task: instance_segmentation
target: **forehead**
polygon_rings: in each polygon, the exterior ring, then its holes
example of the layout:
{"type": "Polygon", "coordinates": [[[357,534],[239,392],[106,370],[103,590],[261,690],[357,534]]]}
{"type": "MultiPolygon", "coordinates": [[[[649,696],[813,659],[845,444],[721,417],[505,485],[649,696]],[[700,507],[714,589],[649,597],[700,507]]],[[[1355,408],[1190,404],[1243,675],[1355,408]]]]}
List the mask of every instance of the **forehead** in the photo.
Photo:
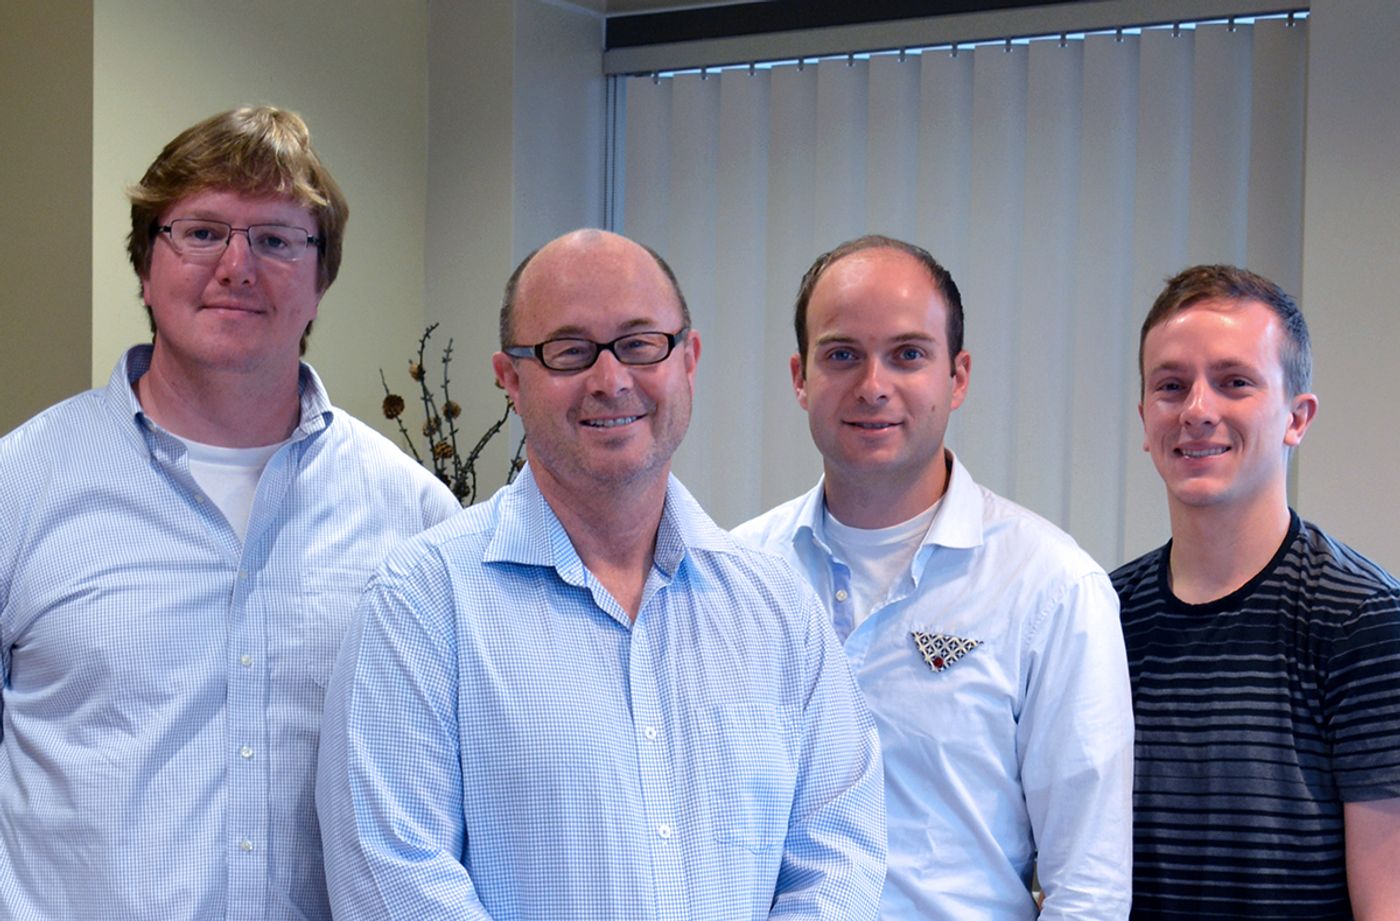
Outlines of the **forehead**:
{"type": "Polygon", "coordinates": [[[1190,368],[1252,367],[1282,376],[1282,352],[1285,335],[1281,321],[1267,305],[1253,300],[1212,299],[1199,302],[1175,313],[1147,331],[1142,348],[1142,368],[1144,380],[1158,370],[1175,372],[1190,368]]]}
{"type": "Polygon", "coordinates": [[[527,342],[560,334],[577,333],[600,339],[614,332],[644,328],[671,331],[679,326],[683,317],[673,287],[650,254],[640,247],[619,237],[581,245],[552,245],[540,251],[522,274],[514,308],[513,325],[516,339],[527,342]]]}
{"type": "Polygon", "coordinates": [[[290,196],[249,194],[227,189],[205,189],[182,197],[169,207],[165,214],[165,219],[200,218],[223,221],[240,226],[249,223],[276,223],[315,228],[315,220],[309,207],[300,203],[290,196]]]}
{"type": "Polygon", "coordinates": [[[912,326],[926,329],[930,334],[941,335],[946,324],[947,308],[927,268],[917,258],[898,250],[882,248],[863,250],[845,256],[827,268],[815,285],[809,305],[808,325],[815,332],[833,324],[847,325],[855,323],[867,330],[903,334],[912,326]]]}
{"type": "Polygon", "coordinates": [[[1198,302],[1174,313],[1148,330],[1144,339],[1144,356],[1167,351],[1241,351],[1274,353],[1283,333],[1282,325],[1274,311],[1264,304],[1254,300],[1210,299],[1198,302]]]}

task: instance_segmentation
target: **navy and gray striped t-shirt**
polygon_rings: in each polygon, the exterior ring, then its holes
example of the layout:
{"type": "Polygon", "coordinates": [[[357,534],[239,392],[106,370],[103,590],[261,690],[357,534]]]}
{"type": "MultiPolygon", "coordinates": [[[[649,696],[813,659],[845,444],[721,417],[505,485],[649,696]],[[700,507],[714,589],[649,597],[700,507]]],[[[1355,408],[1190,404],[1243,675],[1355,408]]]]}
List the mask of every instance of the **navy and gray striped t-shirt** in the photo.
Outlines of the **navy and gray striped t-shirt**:
{"type": "Polygon", "coordinates": [[[1253,580],[1226,597],[1201,605],[1185,604],[1171,595],[1167,577],[1170,543],[1116,570],[1111,577],[1119,593],[1136,717],[1136,774],[1134,800],[1134,919],[1351,919],[1346,882],[1342,803],[1400,797],[1400,581],[1293,513],[1288,535],[1275,556],[1253,580]]]}

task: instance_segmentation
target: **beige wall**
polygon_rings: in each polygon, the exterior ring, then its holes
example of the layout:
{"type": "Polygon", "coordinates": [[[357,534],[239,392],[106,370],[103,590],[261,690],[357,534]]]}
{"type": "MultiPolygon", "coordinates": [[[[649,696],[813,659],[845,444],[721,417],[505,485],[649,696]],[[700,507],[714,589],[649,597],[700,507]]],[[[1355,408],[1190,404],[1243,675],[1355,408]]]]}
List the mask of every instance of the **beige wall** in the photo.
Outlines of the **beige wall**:
{"type": "MultiPolygon", "coordinates": [[[[504,276],[525,251],[567,227],[601,223],[603,82],[598,62],[601,21],[584,8],[543,0],[305,0],[293,6],[257,0],[232,5],[165,0],[7,1],[0,3],[0,182],[10,209],[0,262],[1,374],[0,432],[67,393],[104,380],[122,347],[147,335],[132,273],[121,256],[126,222],[121,195],[170,135],[200,117],[244,101],[271,101],[306,114],[319,147],[347,190],[352,208],[344,271],[325,300],[310,354],[338,402],[369,420],[378,415],[378,367],[398,376],[426,317],[458,340],[457,380],[471,430],[495,415],[500,395],[489,386],[486,358],[495,347],[496,309],[504,276]],[[56,241],[92,213],[91,271],[56,241]]],[[[1400,363],[1393,355],[1400,331],[1391,267],[1400,233],[1400,71],[1393,64],[1400,10],[1391,0],[1314,0],[1311,24],[1302,301],[1315,333],[1322,412],[1299,457],[1298,509],[1395,571],[1400,569],[1400,467],[1393,461],[1400,444],[1400,363]]],[[[504,442],[487,464],[504,464],[504,442]]]]}
{"type": "MultiPolygon", "coordinates": [[[[530,251],[565,230],[602,224],[605,81],[601,71],[602,19],[591,11],[548,0],[478,0],[472,3],[432,3],[429,16],[428,230],[426,244],[427,318],[443,325],[435,338],[454,340],[454,394],[465,406],[466,431],[479,431],[502,413],[503,395],[493,387],[489,358],[498,346],[498,317],[503,284],[516,264],[530,251]]],[[[483,495],[502,483],[520,431],[514,418],[509,437],[494,441],[478,468],[483,495]]]]}
{"type": "Polygon", "coordinates": [[[1319,415],[1298,455],[1298,510],[1395,573],[1400,574],[1400,326],[1400,288],[1396,281],[1400,250],[1400,72],[1394,53],[1400,42],[1400,5],[1391,0],[1313,0],[1310,37],[1302,305],[1314,338],[1319,415]]]}
{"type": "Polygon", "coordinates": [[[129,219],[123,193],[173,135],[203,117],[245,103],[269,103],[299,111],[310,125],[315,145],[342,186],[351,206],[341,275],[324,298],[307,355],[325,381],[334,401],[369,421],[379,421],[379,366],[392,373],[404,366],[423,325],[423,250],[426,192],[427,0],[243,0],[237,3],[192,3],[185,0],[103,0],[94,10],[93,170],[88,190],[93,210],[92,380],[105,381],[123,348],[150,338],[135,279],[123,251],[129,219]]]}
{"type": "MultiPolygon", "coordinates": [[[[455,339],[454,396],[466,406],[463,430],[475,433],[500,415],[502,396],[489,382],[501,286],[513,265],[530,249],[570,227],[602,224],[604,83],[600,67],[602,19],[586,8],[542,0],[480,0],[429,4],[428,0],[304,0],[296,5],[256,0],[236,4],[190,3],[185,0],[106,0],[99,4],[12,0],[0,6],[4,54],[4,189],[21,214],[65,214],[65,226],[91,226],[90,271],[73,272],[73,256],[51,246],[58,227],[7,227],[7,250],[26,257],[3,261],[6,329],[0,348],[8,395],[2,431],[64,396],[106,380],[122,349],[150,337],[135,278],[123,254],[129,218],[123,192],[174,134],[206,115],[244,103],[270,102],[304,114],[319,150],[345,189],[352,208],[341,275],[324,300],[308,354],[338,403],[390,433],[379,413],[381,366],[396,389],[408,390],[406,367],[425,322],[442,322],[434,350],[455,339]]],[[[483,466],[486,490],[504,478],[507,449],[503,438],[483,466]]]]}
{"type": "Polygon", "coordinates": [[[89,269],[87,240],[92,210],[89,180],[92,164],[92,1],[2,0],[0,10],[0,199],[6,206],[6,219],[0,223],[0,414],[0,435],[43,408],[86,387],[89,381],[92,277],[89,269]]]}

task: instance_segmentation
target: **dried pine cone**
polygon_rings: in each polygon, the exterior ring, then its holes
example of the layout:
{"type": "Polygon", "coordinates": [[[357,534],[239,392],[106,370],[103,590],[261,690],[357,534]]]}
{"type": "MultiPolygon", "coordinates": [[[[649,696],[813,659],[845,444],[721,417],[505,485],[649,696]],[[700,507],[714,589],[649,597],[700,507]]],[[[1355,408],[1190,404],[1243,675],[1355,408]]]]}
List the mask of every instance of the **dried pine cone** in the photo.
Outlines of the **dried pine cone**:
{"type": "Polygon", "coordinates": [[[424,377],[424,371],[422,365],[416,361],[410,363],[409,370],[409,375],[414,381],[421,382],[424,377]]]}
{"type": "Polygon", "coordinates": [[[445,441],[441,441],[434,444],[432,449],[434,457],[440,460],[446,460],[452,458],[455,453],[451,444],[445,441]]]}
{"type": "Polygon", "coordinates": [[[426,437],[430,437],[436,433],[439,427],[437,422],[432,418],[425,420],[422,426],[422,434],[426,437]]]}
{"type": "Polygon", "coordinates": [[[383,416],[388,419],[396,419],[405,411],[405,400],[400,396],[392,393],[385,396],[382,405],[383,416]]]}
{"type": "Polygon", "coordinates": [[[462,410],[460,405],[454,401],[448,399],[443,406],[443,415],[450,419],[455,419],[460,417],[462,410]]]}

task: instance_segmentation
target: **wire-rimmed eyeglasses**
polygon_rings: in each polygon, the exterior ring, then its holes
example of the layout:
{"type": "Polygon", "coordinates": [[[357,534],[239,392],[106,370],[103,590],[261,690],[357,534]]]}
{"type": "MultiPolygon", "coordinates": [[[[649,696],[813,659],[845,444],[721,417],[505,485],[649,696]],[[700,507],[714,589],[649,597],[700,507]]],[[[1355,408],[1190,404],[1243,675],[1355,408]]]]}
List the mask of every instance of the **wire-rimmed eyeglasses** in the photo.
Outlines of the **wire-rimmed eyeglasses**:
{"type": "Polygon", "coordinates": [[[273,224],[259,224],[240,229],[222,221],[199,219],[177,219],[155,228],[155,233],[165,233],[177,253],[192,261],[217,261],[227,248],[234,233],[245,233],[251,252],[261,258],[290,263],[299,261],[309,248],[320,243],[321,239],[298,227],[273,224]]]}
{"type": "Polygon", "coordinates": [[[683,327],[675,333],[652,331],[630,333],[604,343],[584,338],[570,337],[552,339],[533,345],[517,345],[504,347],[503,352],[514,358],[534,358],[549,370],[567,372],[586,370],[594,365],[603,351],[610,351],[619,362],[626,365],[639,366],[657,364],[669,357],[677,343],[683,340],[689,328],[683,327]]]}

